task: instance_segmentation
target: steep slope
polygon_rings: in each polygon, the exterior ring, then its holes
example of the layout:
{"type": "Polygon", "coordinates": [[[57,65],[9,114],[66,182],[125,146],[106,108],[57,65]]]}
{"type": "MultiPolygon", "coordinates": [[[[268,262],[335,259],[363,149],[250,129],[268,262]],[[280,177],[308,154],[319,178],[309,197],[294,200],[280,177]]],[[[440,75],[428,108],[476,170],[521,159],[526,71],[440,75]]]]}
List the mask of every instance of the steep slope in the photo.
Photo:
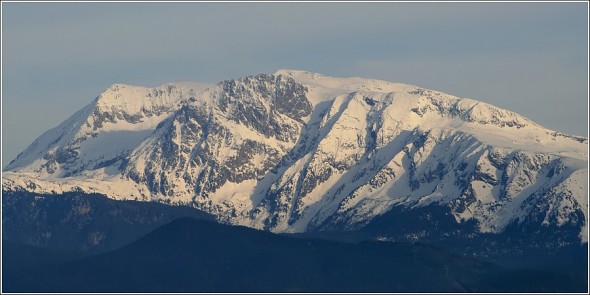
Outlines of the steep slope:
{"type": "MultiPolygon", "coordinates": [[[[458,222],[476,218],[481,232],[500,232],[513,221],[520,221],[533,212],[543,215],[543,222],[555,224],[573,223],[580,227],[580,238],[586,239],[585,221],[587,202],[587,139],[571,137],[547,130],[519,115],[482,103],[411,86],[367,81],[362,90],[336,97],[319,120],[310,124],[302,136],[308,143],[300,153],[305,155],[292,163],[264,193],[267,197],[254,211],[255,220],[270,229],[303,231],[312,229],[355,228],[363,225],[397,205],[417,207],[435,203],[447,203],[458,222]],[[384,93],[375,93],[376,89],[384,89],[384,93]],[[551,204],[543,209],[533,207],[551,204]]],[[[294,72],[295,76],[307,78],[309,74],[294,72]]],[[[311,76],[316,83],[322,83],[322,78],[311,76]]]]}
{"type": "Polygon", "coordinates": [[[475,222],[479,233],[500,233],[513,224],[529,224],[574,228],[578,233],[577,242],[587,242],[588,172],[588,139],[551,131],[515,113],[484,103],[410,85],[358,78],[333,78],[303,71],[281,70],[272,75],[264,74],[226,81],[194,95],[157,125],[155,131],[120,155],[109,176],[87,173],[93,169],[74,159],[69,170],[83,169],[71,178],[68,174],[24,173],[32,170],[13,165],[3,180],[3,189],[23,189],[41,192],[80,190],[104,193],[115,199],[155,200],[168,203],[190,205],[214,214],[221,221],[279,232],[293,232],[363,228],[374,219],[396,208],[412,209],[432,205],[443,206],[457,223],[475,222]]]}

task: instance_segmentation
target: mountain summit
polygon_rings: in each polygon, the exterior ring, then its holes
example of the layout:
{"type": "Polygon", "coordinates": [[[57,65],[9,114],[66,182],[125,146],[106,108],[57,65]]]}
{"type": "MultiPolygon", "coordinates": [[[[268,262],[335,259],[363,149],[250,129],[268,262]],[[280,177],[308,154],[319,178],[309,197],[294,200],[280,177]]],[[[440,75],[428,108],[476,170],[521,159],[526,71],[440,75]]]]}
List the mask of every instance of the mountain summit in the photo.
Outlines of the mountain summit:
{"type": "MultiPolygon", "coordinates": [[[[295,232],[360,229],[393,211],[409,212],[432,206],[442,208],[457,224],[474,223],[477,233],[501,233],[510,227],[527,226],[575,229],[578,242],[587,242],[588,196],[588,139],[546,129],[521,115],[473,99],[461,98],[412,85],[360,78],[335,78],[304,71],[280,70],[272,74],[262,74],[224,81],[214,85],[168,84],[154,89],[117,84],[108,88],[91,103],[58,126],[42,135],[5,168],[2,190],[23,190],[40,193],[79,191],[104,194],[113,199],[133,199],[196,207],[214,215],[219,221],[279,232],[295,232]]],[[[418,240],[423,233],[418,232],[413,234],[418,240]]]]}

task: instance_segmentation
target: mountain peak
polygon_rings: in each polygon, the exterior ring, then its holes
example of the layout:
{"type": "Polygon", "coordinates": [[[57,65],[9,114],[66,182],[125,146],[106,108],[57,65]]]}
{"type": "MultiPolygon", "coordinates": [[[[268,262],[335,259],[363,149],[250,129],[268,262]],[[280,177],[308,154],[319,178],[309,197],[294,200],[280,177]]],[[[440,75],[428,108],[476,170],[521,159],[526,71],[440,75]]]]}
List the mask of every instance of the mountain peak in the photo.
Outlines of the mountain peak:
{"type": "Polygon", "coordinates": [[[172,82],[163,84],[157,87],[148,87],[119,83],[114,83],[101,92],[101,93],[98,97],[97,101],[104,105],[130,105],[139,104],[147,100],[156,100],[166,96],[178,96],[182,98],[187,98],[196,94],[214,85],[213,84],[198,82],[183,81],[179,82],[172,82]]]}
{"type": "Polygon", "coordinates": [[[124,105],[141,104],[141,99],[149,92],[149,88],[145,87],[128,85],[127,84],[115,83],[108,87],[103,91],[99,95],[96,101],[98,106],[109,106],[124,105]]]}
{"type": "Polygon", "coordinates": [[[279,69],[272,74],[276,76],[281,75],[282,75],[291,77],[297,80],[306,79],[304,80],[312,79],[310,80],[316,79],[323,76],[321,74],[313,72],[301,70],[285,69],[279,69]]]}

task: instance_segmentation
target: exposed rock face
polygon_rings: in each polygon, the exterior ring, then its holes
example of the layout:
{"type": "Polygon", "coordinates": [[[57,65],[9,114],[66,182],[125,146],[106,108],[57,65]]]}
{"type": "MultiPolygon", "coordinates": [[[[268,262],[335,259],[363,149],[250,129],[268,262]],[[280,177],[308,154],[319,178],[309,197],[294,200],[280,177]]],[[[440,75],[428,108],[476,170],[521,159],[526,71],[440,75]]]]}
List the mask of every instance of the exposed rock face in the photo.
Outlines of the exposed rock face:
{"type": "Polygon", "coordinates": [[[174,198],[181,192],[185,195],[194,196],[194,204],[210,203],[211,195],[229,182],[234,183],[260,179],[283,158],[296,142],[304,124],[303,119],[311,113],[312,106],[305,96],[306,88],[289,77],[266,75],[257,76],[223,82],[205,92],[206,100],[193,100],[183,107],[170,119],[159,126],[152,143],[133,153],[123,174],[140,183],[146,183],[152,193],[157,193],[174,198]]]}

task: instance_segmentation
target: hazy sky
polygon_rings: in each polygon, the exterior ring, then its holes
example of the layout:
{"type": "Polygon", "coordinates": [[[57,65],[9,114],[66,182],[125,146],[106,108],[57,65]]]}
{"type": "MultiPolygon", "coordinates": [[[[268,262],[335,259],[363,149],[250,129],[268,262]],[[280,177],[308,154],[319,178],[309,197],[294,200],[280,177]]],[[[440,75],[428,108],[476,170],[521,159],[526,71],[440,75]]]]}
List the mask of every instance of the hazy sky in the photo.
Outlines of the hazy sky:
{"type": "Polygon", "coordinates": [[[458,96],[473,98],[517,112],[551,129],[588,137],[588,3],[582,3],[8,3],[2,2],[2,168],[41,133],[53,127],[90,102],[104,89],[114,82],[154,87],[172,81],[216,82],[255,73],[271,73],[280,68],[307,70],[334,76],[359,76],[413,84],[458,96]]]}

